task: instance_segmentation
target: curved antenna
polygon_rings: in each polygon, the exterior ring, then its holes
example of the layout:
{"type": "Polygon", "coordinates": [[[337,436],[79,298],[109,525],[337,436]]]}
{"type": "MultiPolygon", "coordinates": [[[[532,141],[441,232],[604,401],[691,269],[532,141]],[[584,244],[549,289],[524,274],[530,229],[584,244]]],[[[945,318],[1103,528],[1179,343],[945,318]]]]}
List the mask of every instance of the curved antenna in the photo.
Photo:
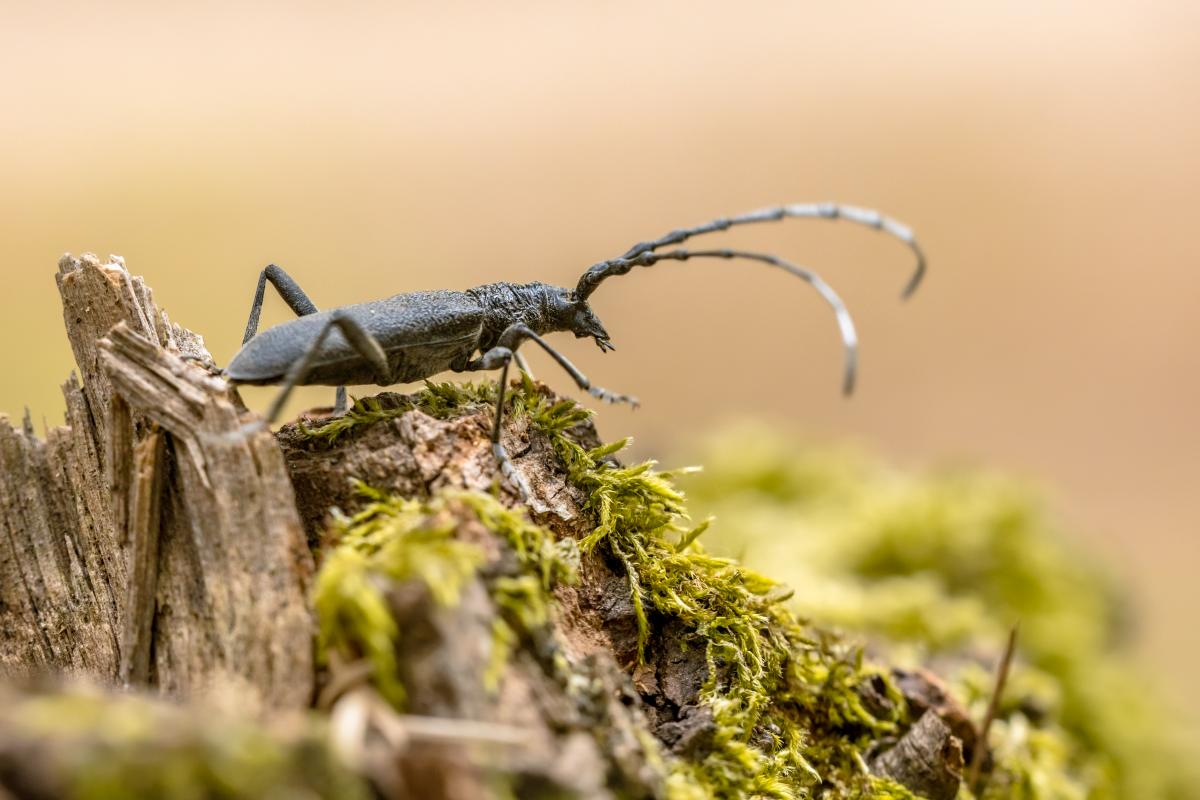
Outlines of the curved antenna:
{"type": "MultiPolygon", "coordinates": [[[[619,261],[636,257],[663,247],[679,244],[695,236],[727,230],[736,226],[794,218],[825,219],[832,220],[843,219],[884,232],[907,244],[917,259],[916,268],[901,294],[905,300],[912,295],[921,283],[926,270],[926,258],[909,227],[874,210],[831,203],[808,203],[783,205],[761,209],[733,217],[722,218],[689,228],[676,229],[657,239],[639,243],[626,252],[619,261]]],[[[610,261],[596,263],[582,275],[575,291],[576,300],[585,300],[604,279],[618,273],[609,271],[610,261]]]]}
{"type": "Polygon", "coordinates": [[[816,273],[773,255],[747,251],[728,249],[697,251],[678,249],[664,252],[644,251],[635,257],[616,259],[604,263],[609,266],[606,276],[626,274],[637,266],[649,267],[661,261],[684,261],[700,258],[741,259],[757,261],[783,270],[808,282],[833,309],[842,339],[844,354],[843,394],[849,395],[853,393],[856,381],[858,357],[858,339],[852,317],[838,294],[816,273]]]}

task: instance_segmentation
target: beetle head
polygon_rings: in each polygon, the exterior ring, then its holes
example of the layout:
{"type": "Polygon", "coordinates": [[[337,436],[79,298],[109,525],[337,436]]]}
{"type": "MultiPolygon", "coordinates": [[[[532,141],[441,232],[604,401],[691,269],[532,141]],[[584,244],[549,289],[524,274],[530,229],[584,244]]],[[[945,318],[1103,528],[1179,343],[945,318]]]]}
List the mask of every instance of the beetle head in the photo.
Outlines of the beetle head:
{"type": "Polygon", "coordinates": [[[615,349],[605,328],[586,302],[575,304],[572,320],[571,330],[577,338],[592,337],[603,352],[615,349]]]}
{"type": "Polygon", "coordinates": [[[551,316],[556,330],[570,331],[578,338],[593,338],[602,351],[614,350],[608,332],[585,300],[576,300],[571,291],[558,287],[553,295],[551,316]]]}

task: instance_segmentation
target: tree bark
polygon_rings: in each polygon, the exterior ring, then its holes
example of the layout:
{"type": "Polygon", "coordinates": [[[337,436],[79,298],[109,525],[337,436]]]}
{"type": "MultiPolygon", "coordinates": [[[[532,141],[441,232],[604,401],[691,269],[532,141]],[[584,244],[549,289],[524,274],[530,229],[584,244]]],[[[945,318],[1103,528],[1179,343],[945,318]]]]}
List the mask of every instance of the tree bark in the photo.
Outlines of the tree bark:
{"type": "Polygon", "coordinates": [[[73,377],[65,384],[68,423],[37,439],[28,420],[19,428],[0,416],[0,449],[5,477],[0,491],[0,668],[8,677],[47,672],[82,675],[107,683],[143,683],[179,699],[234,695],[255,709],[302,708],[309,704],[313,688],[312,623],[305,593],[313,570],[283,459],[269,431],[242,435],[237,396],[204,366],[212,362],[199,337],[167,320],[140,278],[132,278],[118,259],[102,265],[94,256],[64,257],[57,275],[68,335],[84,383],[73,377]]]}

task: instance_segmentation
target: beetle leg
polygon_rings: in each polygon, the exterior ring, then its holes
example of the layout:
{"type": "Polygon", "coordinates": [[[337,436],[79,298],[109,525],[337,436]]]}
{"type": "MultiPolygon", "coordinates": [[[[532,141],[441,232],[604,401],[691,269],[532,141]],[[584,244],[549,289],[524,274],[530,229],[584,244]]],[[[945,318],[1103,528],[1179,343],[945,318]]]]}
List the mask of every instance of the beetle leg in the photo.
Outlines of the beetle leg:
{"type": "Polygon", "coordinates": [[[516,324],[506,329],[499,338],[499,343],[465,366],[464,371],[500,369],[498,395],[491,436],[492,450],[504,478],[520,492],[523,501],[528,502],[531,496],[531,491],[523,475],[517,471],[501,441],[501,436],[509,367],[518,356],[516,349],[525,339],[531,339],[541,346],[571,376],[578,386],[595,397],[611,402],[627,402],[635,407],[639,404],[635,397],[613,393],[600,387],[593,386],[588,378],[564,356],[552,347],[526,325],[516,324]]]}
{"type": "Polygon", "coordinates": [[[523,502],[528,503],[532,496],[532,492],[525,478],[515,467],[501,441],[501,436],[508,371],[515,353],[507,347],[494,347],[482,356],[477,363],[487,364],[479,368],[486,369],[499,367],[501,371],[498,384],[497,401],[491,435],[491,448],[502,475],[511,485],[516,487],[523,502]]]}
{"type": "MultiPolygon", "coordinates": [[[[282,269],[273,263],[261,270],[242,343],[243,346],[257,334],[265,295],[266,285],[269,281],[291,310],[299,316],[305,316],[317,313],[318,309],[297,283],[282,269]]],[[[338,387],[336,392],[335,407],[335,414],[343,414],[347,409],[347,396],[345,387],[338,387]]]]}
{"type": "Polygon", "coordinates": [[[353,318],[338,311],[334,311],[308,346],[302,357],[293,364],[284,377],[279,392],[266,413],[266,419],[269,424],[276,419],[293,388],[303,383],[328,336],[334,327],[339,328],[354,350],[370,364],[380,385],[388,385],[390,378],[387,357],[380,343],[353,318]]]}
{"type": "Polygon", "coordinates": [[[280,296],[299,317],[317,313],[318,309],[294,280],[283,270],[275,264],[270,264],[260,273],[242,344],[244,345],[257,334],[267,281],[273,285],[280,296]]]}
{"type": "Polygon", "coordinates": [[[625,402],[636,408],[639,404],[638,399],[633,396],[615,393],[594,385],[577,367],[525,324],[515,324],[506,329],[499,338],[500,346],[505,347],[515,352],[523,340],[528,339],[533,341],[545,350],[571,377],[580,389],[586,391],[594,397],[612,403],[625,402]]]}
{"type": "Polygon", "coordinates": [[[519,369],[532,380],[532,379],[536,379],[526,360],[519,352],[514,351],[513,357],[519,369]]]}

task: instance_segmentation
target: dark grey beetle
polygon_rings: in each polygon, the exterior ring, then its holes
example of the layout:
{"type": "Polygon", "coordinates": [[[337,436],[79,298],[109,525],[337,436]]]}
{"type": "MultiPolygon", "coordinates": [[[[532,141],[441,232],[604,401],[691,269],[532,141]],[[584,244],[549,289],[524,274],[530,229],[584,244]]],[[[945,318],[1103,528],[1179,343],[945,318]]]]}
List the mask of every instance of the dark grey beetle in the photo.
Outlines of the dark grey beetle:
{"type": "Polygon", "coordinates": [[[793,218],[844,219],[884,231],[908,244],[917,257],[916,269],[902,293],[905,298],[916,290],[925,272],[925,259],[909,228],[874,211],[835,204],[796,204],[769,208],[673,231],[657,239],[637,244],[620,257],[596,263],[583,273],[574,290],[540,283],[494,283],[463,291],[436,290],[401,294],[385,299],[319,312],[300,287],[280,268],[271,264],[260,274],[242,346],[223,374],[233,383],[282,386],[266,415],[266,424],[275,420],[295,385],[337,385],[337,413],[345,412],[345,385],[374,384],[384,386],[421,380],[444,371],[465,372],[500,369],[500,388],[492,431],[492,449],[504,476],[528,499],[529,488],[514,468],[500,440],[503,405],[509,367],[523,342],[530,339],[544,349],[582,389],[603,400],[638,405],[635,398],[596,387],[572,363],[540,337],[544,334],[569,330],[578,338],[591,337],[603,351],[614,349],[609,337],[587,300],[604,279],[664,261],[684,261],[696,258],[753,260],[782,269],[810,283],[834,310],[844,344],[844,392],[852,392],[856,375],[857,340],[853,322],[840,298],[818,275],[772,255],[741,250],[662,250],[697,236],[747,224],[793,218]],[[299,318],[257,333],[266,283],[271,283],[299,318]]]}

